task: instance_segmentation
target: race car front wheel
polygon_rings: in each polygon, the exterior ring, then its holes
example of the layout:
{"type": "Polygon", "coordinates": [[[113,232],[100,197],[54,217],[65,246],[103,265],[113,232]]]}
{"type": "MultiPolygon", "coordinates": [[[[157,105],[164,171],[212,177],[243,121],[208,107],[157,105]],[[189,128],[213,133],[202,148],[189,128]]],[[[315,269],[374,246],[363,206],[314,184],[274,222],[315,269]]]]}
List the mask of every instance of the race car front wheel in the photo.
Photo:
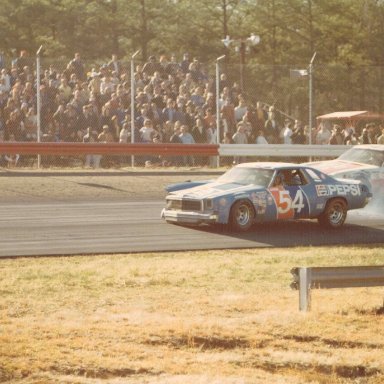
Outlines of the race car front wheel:
{"type": "Polygon", "coordinates": [[[250,202],[246,200],[241,200],[243,201],[238,201],[232,206],[230,216],[230,226],[232,230],[244,232],[248,230],[252,225],[254,220],[255,214],[254,208],[250,202]]]}
{"type": "Polygon", "coordinates": [[[344,223],[346,219],[347,213],[347,207],[345,201],[341,199],[333,199],[328,202],[324,211],[318,219],[319,223],[324,226],[328,228],[337,228],[341,227],[344,223]]]}

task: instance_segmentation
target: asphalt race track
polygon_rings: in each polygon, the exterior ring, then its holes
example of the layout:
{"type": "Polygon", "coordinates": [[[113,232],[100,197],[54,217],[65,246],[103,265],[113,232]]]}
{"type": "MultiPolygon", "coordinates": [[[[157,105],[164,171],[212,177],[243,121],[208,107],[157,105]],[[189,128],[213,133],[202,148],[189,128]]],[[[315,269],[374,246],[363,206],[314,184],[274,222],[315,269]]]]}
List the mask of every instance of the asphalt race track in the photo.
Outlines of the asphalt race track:
{"type": "Polygon", "coordinates": [[[166,223],[159,218],[164,201],[142,199],[141,201],[83,202],[38,202],[28,203],[6,202],[0,203],[0,257],[57,255],[119,253],[150,251],[166,251],[204,249],[305,246],[310,245],[363,244],[384,243],[384,215],[363,210],[349,212],[347,223],[339,230],[324,230],[314,221],[289,222],[266,225],[255,225],[250,232],[243,234],[234,234],[221,227],[183,227],[166,223]]]}

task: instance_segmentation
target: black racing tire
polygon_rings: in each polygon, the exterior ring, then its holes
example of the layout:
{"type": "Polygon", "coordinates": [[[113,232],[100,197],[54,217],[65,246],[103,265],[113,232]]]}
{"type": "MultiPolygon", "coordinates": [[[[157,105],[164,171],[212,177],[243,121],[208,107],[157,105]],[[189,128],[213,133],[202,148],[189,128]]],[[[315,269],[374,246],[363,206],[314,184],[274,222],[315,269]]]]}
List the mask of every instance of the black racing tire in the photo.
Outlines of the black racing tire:
{"type": "Polygon", "coordinates": [[[240,200],[235,202],[231,208],[229,220],[230,229],[239,232],[245,232],[249,230],[252,225],[254,221],[255,215],[255,211],[253,205],[247,200],[240,200]]]}
{"type": "Polygon", "coordinates": [[[344,223],[346,219],[347,215],[347,205],[344,200],[339,198],[335,198],[327,202],[326,206],[322,214],[318,217],[318,221],[320,225],[324,226],[324,227],[333,229],[340,228],[344,223]]]}

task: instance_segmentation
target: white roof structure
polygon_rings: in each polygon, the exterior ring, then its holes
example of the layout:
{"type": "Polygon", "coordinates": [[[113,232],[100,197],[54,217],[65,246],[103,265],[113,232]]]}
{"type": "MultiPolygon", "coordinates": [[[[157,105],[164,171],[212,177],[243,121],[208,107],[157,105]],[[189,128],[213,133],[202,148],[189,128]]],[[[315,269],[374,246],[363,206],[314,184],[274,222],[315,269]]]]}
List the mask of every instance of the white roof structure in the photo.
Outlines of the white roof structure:
{"type": "Polygon", "coordinates": [[[324,123],[339,124],[343,125],[346,124],[353,126],[357,126],[359,124],[366,124],[376,122],[384,122],[384,115],[382,114],[372,112],[364,110],[362,111],[339,111],[321,115],[316,118],[317,125],[324,123]]]}
{"type": "Polygon", "coordinates": [[[372,114],[367,111],[340,111],[338,112],[334,112],[327,114],[322,115],[317,117],[317,119],[348,119],[356,117],[369,116],[372,114]]]}

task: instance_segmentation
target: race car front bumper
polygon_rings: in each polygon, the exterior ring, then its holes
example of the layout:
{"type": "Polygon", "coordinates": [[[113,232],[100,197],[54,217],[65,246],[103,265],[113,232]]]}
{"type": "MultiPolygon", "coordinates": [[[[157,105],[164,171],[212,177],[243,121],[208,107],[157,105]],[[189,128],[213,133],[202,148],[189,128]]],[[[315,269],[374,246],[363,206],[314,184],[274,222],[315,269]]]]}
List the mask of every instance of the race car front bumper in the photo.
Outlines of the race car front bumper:
{"type": "Polygon", "coordinates": [[[218,223],[218,215],[212,212],[208,213],[195,212],[191,211],[183,211],[171,210],[164,208],[161,213],[161,218],[168,222],[171,222],[183,224],[191,224],[195,225],[207,223],[206,224],[218,223]]]}

